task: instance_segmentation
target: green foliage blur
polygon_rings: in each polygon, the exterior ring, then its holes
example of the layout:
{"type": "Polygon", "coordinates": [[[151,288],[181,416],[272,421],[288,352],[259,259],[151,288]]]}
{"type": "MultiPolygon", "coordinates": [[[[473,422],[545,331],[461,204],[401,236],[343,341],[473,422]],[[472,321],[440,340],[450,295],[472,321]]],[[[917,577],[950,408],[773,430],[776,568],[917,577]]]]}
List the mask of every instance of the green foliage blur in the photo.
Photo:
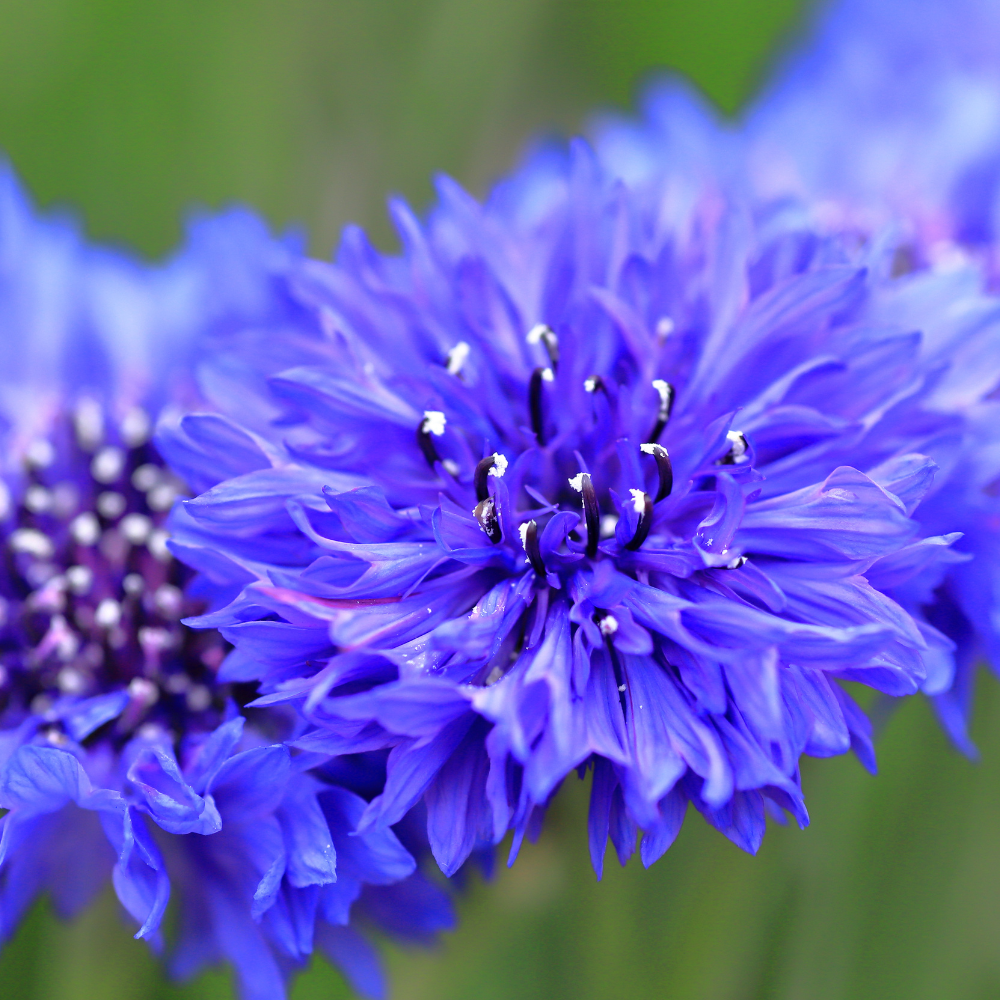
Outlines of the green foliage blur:
{"type": "MultiPolygon", "coordinates": [[[[523,143],[539,131],[571,132],[602,106],[630,107],[643,77],[658,66],[681,70],[727,113],[737,111],[801,16],[802,0],[259,0],[0,0],[0,144],[37,199],[78,211],[90,235],[161,256],[179,241],[185,211],[243,201],[260,209],[277,227],[302,224],[316,253],[329,254],[345,221],[364,223],[384,246],[393,244],[383,208],[386,193],[400,191],[420,208],[430,199],[432,173],[446,171],[479,194],[516,160],[523,143]]],[[[851,758],[805,762],[804,782],[814,823],[807,831],[772,826],[758,858],[749,858],[691,814],[675,847],[647,873],[635,859],[624,871],[610,855],[603,884],[595,883],[585,848],[586,784],[571,779],[559,795],[544,835],[489,884],[473,876],[459,905],[461,926],[431,953],[386,946],[395,1000],[981,1000],[1000,997],[1000,691],[983,675],[975,731],[983,760],[971,764],[947,746],[926,704],[912,699],[887,716],[879,747],[882,774],[874,780],[851,758]]],[[[145,946],[133,941],[110,892],[79,923],[64,926],[39,905],[0,958],[2,1000],[218,1000],[232,996],[228,973],[216,970],[183,987],[167,984],[145,946]]],[[[349,997],[340,975],[319,960],[294,986],[293,1000],[349,997]]]]}

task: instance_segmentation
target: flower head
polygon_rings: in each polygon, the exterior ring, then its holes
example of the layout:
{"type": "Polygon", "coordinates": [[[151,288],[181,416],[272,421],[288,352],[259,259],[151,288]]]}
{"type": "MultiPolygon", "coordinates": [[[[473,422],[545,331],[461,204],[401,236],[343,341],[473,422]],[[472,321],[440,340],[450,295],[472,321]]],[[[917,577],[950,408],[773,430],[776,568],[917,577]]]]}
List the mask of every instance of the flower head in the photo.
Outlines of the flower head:
{"type": "MultiPolygon", "coordinates": [[[[151,437],[156,419],[172,420],[197,397],[189,369],[199,324],[211,318],[207,290],[231,318],[255,315],[253,297],[219,265],[206,273],[206,246],[219,231],[246,236],[241,216],[200,227],[186,253],[159,269],[85,247],[70,226],[35,219],[10,176],[0,177],[0,311],[5,317],[4,347],[21,369],[0,377],[0,410],[5,420],[0,485],[0,770],[0,939],[8,938],[37,893],[48,892],[63,915],[77,912],[109,878],[142,937],[161,947],[160,925],[173,887],[180,889],[178,939],[169,961],[181,976],[224,958],[235,965],[246,997],[270,1000],[284,995],[284,981],[310,957],[315,939],[368,996],[381,994],[380,972],[371,948],[350,924],[352,909],[405,936],[422,937],[450,923],[449,900],[415,872],[416,860],[391,829],[350,836],[373,791],[367,770],[344,764],[336,773],[291,746],[304,724],[288,709],[246,711],[247,690],[217,679],[228,646],[217,632],[191,632],[179,619],[204,609],[204,600],[188,587],[192,575],[167,548],[166,514],[187,486],[165,464],[151,437]]],[[[225,254],[230,275],[240,273],[239,256],[225,254]]]]}
{"type": "Polygon", "coordinates": [[[208,440],[222,418],[189,416],[161,444],[185,478],[213,487],[174,514],[177,554],[202,571],[221,607],[194,623],[218,628],[235,646],[219,675],[261,683],[260,705],[297,704],[315,726],[298,744],[327,754],[390,748],[385,789],[364,811],[361,831],[392,825],[423,799],[431,848],[447,874],[477,845],[536,830],[552,793],[572,770],[593,768],[589,837],[599,873],[609,833],[624,862],[642,829],[642,859],[649,865],[671,845],[689,803],[741,847],[757,850],[768,809],[808,822],[798,778],[799,756],[855,752],[873,768],[869,722],[841,682],[855,681],[894,696],[949,688],[955,644],[930,612],[938,589],[966,564],[953,526],[921,523],[921,502],[949,490],[954,470],[978,447],[963,412],[997,383],[995,306],[978,313],[974,275],[957,301],[955,279],[932,272],[894,279],[892,235],[867,242],[818,230],[802,206],[754,202],[716,177],[666,169],[626,183],[577,142],[566,157],[543,151],[480,206],[446,180],[426,227],[395,203],[403,256],[381,256],[351,229],[333,266],[307,261],[274,275],[287,306],[278,328],[219,331],[214,402],[244,421],[225,423],[225,449],[208,440]],[[217,463],[237,454],[241,474],[222,482],[217,463]]]}

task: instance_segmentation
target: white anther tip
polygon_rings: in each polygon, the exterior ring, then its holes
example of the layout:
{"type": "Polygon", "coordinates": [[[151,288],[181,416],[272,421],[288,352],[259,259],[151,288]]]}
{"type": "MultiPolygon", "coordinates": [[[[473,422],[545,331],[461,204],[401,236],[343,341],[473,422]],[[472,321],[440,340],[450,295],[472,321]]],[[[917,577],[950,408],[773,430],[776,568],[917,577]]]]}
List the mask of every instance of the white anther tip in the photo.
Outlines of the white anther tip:
{"type": "Polygon", "coordinates": [[[599,628],[602,634],[606,636],[614,634],[619,629],[619,624],[616,618],[609,614],[600,619],[599,628]]]}
{"type": "Polygon", "coordinates": [[[436,436],[440,436],[444,434],[446,423],[446,417],[444,413],[440,411],[425,411],[423,415],[423,420],[421,426],[421,431],[436,436]]]}

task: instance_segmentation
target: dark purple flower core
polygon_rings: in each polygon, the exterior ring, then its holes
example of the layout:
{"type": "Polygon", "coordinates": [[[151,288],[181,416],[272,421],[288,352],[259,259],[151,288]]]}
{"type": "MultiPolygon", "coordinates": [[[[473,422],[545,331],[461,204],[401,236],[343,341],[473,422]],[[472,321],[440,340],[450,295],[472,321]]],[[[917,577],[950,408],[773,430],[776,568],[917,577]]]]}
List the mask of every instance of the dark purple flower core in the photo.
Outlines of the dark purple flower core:
{"type": "Polygon", "coordinates": [[[55,419],[49,437],[35,440],[26,450],[19,490],[3,497],[6,512],[0,527],[6,570],[2,582],[3,622],[0,632],[0,706],[8,727],[29,714],[44,718],[51,741],[62,743],[63,707],[96,696],[121,692],[125,710],[95,730],[125,741],[140,725],[156,723],[175,733],[213,729],[219,722],[224,697],[213,676],[226,651],[217,632],[196,633],[180,624],[180,619],[201,609],[184,591],[191,573],[168,551],[163,521],[184,485],[167,471],[149,436],[149,421],[136,410],[108,435],[101,407],[89,401],[72,414],[55,419]]]}

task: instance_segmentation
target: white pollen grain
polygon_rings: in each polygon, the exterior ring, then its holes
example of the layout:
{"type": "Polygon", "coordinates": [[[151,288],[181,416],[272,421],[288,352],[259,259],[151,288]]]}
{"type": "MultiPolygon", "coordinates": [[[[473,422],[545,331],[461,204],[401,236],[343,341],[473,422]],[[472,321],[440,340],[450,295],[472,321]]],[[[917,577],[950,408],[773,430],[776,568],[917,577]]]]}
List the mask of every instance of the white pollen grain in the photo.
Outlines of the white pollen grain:
{"type": "Polygon", "coordinates": [[[54,553],[54,546],[52,540],[42,532],[32,528],[18,528],[9,536],[9,545],[13,551],[32,556],[39,559],[50,559],[54,553]]]}
{"type": "Polygon", "coordinates": [[[167,481],[159,483],[149,490],[147,497],[147,503],[150,508],[155,511],[165,511],[170,509],[179,494],[177,489],[172,482],[167,481]]]}
{"type": "Polygon", "coordinates": [[[129,696],[136,702],[144,706],[150,706],[156,703],[159,699],[159,690],[158,686],[147,678],[139,677],[135,677],[130,682],[127,689],[129,696]]]}
{"type": "Polygon", "coordinates": [[[98,519],[92,512],[87,511],[77,515],[70,524],[70,533],[76,543],[85,546],[92,546],[98,541],[101,531],[98,519]]]}
{"type": "Polygon", "coordinates": [[[446,423],[446,417],[444,413],[440,411],[425,411],[423,415],[423,420],[421,426],[421,431],[436,436],[440,436],[444,434],[446,423]]]}
{"type": "Polygon", "coordinates": [[[118,447],[108,446],[100,449],[95,456],[91,464],[91,474],[98,483],[110,484],[119,478],[124,468],[125,460],[125,453],[118,447]]]}
{"type": "Polygon", "coordinates": [[[169,539],[169,535],[164,529],[156,529],[151,534],[147,542],[147,547],[153,556],[162,562],[169,562],[172,558],[172,554],[167,545],[169,539]]]}
{"type": "Polygon", "coordinates": [[[28,446],[25,457],[28,464],[35,468],[46,468],[52,464],[55,458],[55,451],[53,445],[47,439],[37,439],[28,446]]]}
{"type": "Polygon", "coordinates": [[[89,592],[93,583],[93,572],[89,567],[81,565],[75,565],[70,567],[66,570],[65,577],[71,591],[78,596],[82,596],[89,592]]]}
{"type": "Polygon", "coordinates": [[[95,611],[94,618],[95,624],[102,628],[112,628],[120,623],[121,615],[121,607],[119,603],[111,598],[104,598],[98,605],[95,611]]]}
{"type": "Polygon", "coordinates": [[[606,636],[612,635],[618,631],[619,624],[616,618],[609,614],[602,618],[599,624],[599,628],[602,634],[606,636]]]}
{"type": "Polygon", "coordinates": [[[212,698],[210,690],[205,685],[194,685],[188,691],[185,698],[188,709],[193,712],[198,712],[203,711],[211,705],[212,698]]]}
{"type": "Polygon", "coordinates": [[[507,457],[499,453],[493,453],[494,464],[489,470],[488,475],[498,478],[502,478],[507,470],[509,463],[507,457]]]}
{"type": "Polygon", "coordinates": [[[146,516],[140,513],[130,513],[123,518],[119,527],[122,534],[130,544],[138,546],[144,544],[149,537],[153,529],[152,521],[146,516]]]}
{"type": "Polygon", "coordinates": [[[526,343],[533,345],[538,344],[550,329],[545,323],[537,323],[528,332],[526,336],[526,343]]]}
{"type": "Polygon", "coordinates": [[[161,471],[155,464],[147,463],[136,468],[132,475],[131,480],[133,486],[141,492],[145,493],[157,486],[161,479],[161,471]]]}
{"type": "Polygon", "coordinates": [[[460,341],[451,348],[447,354],[447,373],[454,375],[459,375],[470,352],[470,345],[464,341],[460,341]]]}
{"type": "Polygon", "coordinates": [[[518,529],[522,546],[527,552],[526,545],[526,539],[529,528],[527,522],[520,524],[518,529]]]}
{"type": "Polygon", "coordinates": [[[149,415],[140,407],[134,407],[126,413],[121,422],[120,429],[122,438],[127,446],[131,448],[139,447],[147,441],[151,432],[151,423],[149,415]]]}
{"type": "Polygon", "coordinates": [[[643,514],[645,510],[645,494],[642,490],[634,489],[629,490],[632,500],[633,508],[637,514],[643,514]]]}
{"type": "Polygon", "coordinates": [[[656,334],[659,339],[664,340],[675,330],[675,322],[671,317],[665,316],[659,319],[656,324],[656,334]]]}
{"type": "Polygon", "coordinates": [[[569,486],[575,491],[579,493],[583,493],[583,482],[585,473],[581,472],[568,480],[569,486]]]}
{"type": "Polygon", "coordinates": [[[127,505],[127,501],[123,494],[116,491],[107,491],[100,493],[96,501],[96,505],[98,513],[107,520],[115,520],[121,516],[125,510],[127,505]]]}
{"type": "Polygon", "coordinates": [[[102,408],[98,402],[91,398],[84,398],[79,401],[75,409],[73,419],[75,435],[79,445],[85,452],[93,452],[101,445],[104,439],[104,416],[102,408]]]}
{"type": "Polygon", "coordinates": [[[26,490],[24,498],[24,505],[30,512],[38,514],[47,512],[52,508],[53,502],[53,497],[51,492],[41,485],[33,484],[26,490]]]}
{"type": "Polygon", "coordinates": [[[541,375],[542,380],[546,382],[554,382],[554,373],[552,369],[547,367],[542,370],[541,375]]]}

